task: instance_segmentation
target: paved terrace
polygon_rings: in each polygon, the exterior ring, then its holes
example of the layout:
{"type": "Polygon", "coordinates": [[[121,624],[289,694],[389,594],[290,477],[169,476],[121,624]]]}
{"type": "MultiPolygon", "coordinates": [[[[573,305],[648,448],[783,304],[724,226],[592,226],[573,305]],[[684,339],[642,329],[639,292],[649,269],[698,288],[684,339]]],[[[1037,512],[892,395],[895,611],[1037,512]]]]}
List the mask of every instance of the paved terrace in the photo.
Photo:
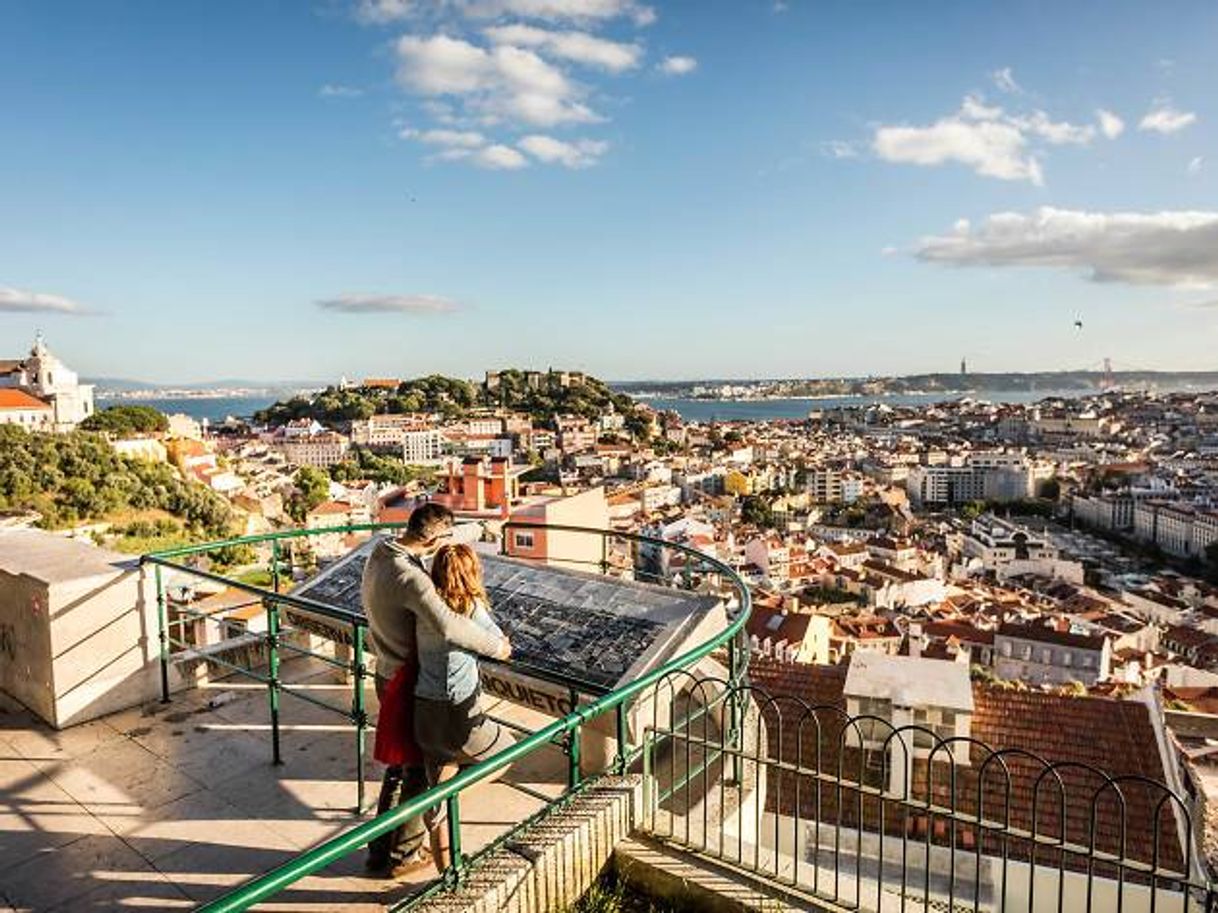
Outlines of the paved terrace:
{"type": "MultiPolygon", "coordinates": [[[[0,910],[189,909],[353,826],[356,797],[354,731],[341,717],[286,694],[281,698],[282,766],[272,766],[268,703],[265,686],[233,680],[177,695],[170,704],[153,703],[62,731],[54,731],[18,705],[0,706],[0,910]]],[[[556,750],[539,752],[516,763],[501,783],[476,786],[462,796],[463,845],[469,853],[540,808],[542,803],[513,788],[518,783],[557,797],[566,781],[565,758],[556,750]]],[[[409,882],[366,878],[360,852],[300,882],[258,910],[382,910],[428,881],[428,870],[409,882]]],[[[304,685],[311,695],[341,708],[350,700],[350,690],[331,668],[309,659],[284,663],[283,679],[304,685]]],[[[534,729],[547,719],[511,704],[498,704],[490,711],[534,729]]],[[[367,803],[375,802],[383,768],[371,760],[372,730],[368,734],[367,803]]],[[[367,687],[370,713],[375,714],[375,694],[367,687]]]]}

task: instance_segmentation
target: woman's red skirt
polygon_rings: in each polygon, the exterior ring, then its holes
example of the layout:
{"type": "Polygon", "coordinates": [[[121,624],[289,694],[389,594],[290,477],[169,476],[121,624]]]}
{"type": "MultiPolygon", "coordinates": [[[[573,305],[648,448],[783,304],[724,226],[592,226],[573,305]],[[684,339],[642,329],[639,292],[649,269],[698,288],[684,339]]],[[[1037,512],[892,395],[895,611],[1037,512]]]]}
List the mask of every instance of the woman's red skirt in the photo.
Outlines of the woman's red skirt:
{"type": "Polygon", "coordinates": [[[417,675],[417,660],[412,658],[397,671],[384,690],[380,702],[373,756],[379,762],[389,766],[421,766],[424,758],[414,738],[414,691],[417,675]]]}

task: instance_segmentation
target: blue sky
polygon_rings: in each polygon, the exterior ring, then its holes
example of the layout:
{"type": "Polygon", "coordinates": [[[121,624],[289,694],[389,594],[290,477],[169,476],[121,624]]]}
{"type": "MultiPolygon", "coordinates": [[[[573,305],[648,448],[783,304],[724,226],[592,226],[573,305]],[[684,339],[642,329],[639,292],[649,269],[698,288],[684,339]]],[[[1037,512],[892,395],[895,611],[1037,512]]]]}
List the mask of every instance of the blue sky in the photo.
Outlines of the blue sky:
{"type": "Polygon", "coordinates": [[[5,114],[0,150],[0,356],[19,354],[40,327],[55,350],[83,373],[171,382],[215,378],[294,379],[439,372],[476,376],[486,367],[565,365],[613,379],[887,374],[955,369],[963,355],[975,371],[1091,368],[1108,355],[1117,367],[1218,369],[1218,4],[1207,2],[880,3],[753,0],[300,0],[205,3],[0,0],[0,108],[5,114]]]}

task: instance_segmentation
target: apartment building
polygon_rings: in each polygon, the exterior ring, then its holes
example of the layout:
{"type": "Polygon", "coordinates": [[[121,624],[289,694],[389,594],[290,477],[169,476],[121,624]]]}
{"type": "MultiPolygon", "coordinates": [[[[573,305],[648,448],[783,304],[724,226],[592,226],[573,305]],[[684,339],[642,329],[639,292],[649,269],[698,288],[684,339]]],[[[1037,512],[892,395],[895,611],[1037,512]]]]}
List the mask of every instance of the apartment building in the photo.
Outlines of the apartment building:
{"type": "Polygon", "coordinates": [[[1029,622],[1006,622],[998,627],[994,636],[994,670],[999,678],[1020,680],[1033,684],[1061,685],[1073,681],[1089,686],[1109,678],[1111,671],[1111,646],[1108,638],[1073,627],[1063,630],[1044,624],[1029,622]]]}
{"type": "Polygon", "coordinates": [[[975,500],[983,500],[1000,502],[1018,500],[1030,497],[1035,493],[1036,469],[1026,455],[1018,452],[971,453],[961,465],[920,465],[911,468],[906,479],[906,491],[914,505],[941,504],[959,504],[975,500]]]}
{"type": "Polygon", "coordinates": [[[1137,503],[1134,509],[1134,533],[1138,539],[1158,545],[1165,552],[1180,557],[1204,557],[1209,546],[1218,541],[1218,511],[1211,509],[1175,502],[1145,501],[1137,503]]]}
{"type": "Polygon", "coordinates": [[[1135,500],[1127,495],[1109,495],[1087,496],[1075,494],[1071,499],[1071,509],[1075,520],[1084,526],[1094,529],[1112,532],[1126,531],[1133,528],[1135,500]]]}
{"type": "Polygon", "coordinates": [[[860,474],[832,468],[814,468],[807,471],[805,487],[810,497],[818,503],[852,503],[863,495],[863,479],[860,474]]]}
{"type": "Polygon", "coordinates": [[[826,616],[755,604],[747,624],[746,630],[753,654],[766,657],[780,662],[824,664],[829,663],[829,647],[831,627],[830,619],[826,616]]]}
{"type": "Polygon", "coordinates": [[[600,536],[543,527],[559,526],[598,529],[606,529],[609,524],[609,510],[603,487],[596,487],[575,495],[546,497],[534,501],[512,512],[504,534],[506,555],[519,558],[540,561],[553,566],[563,566],[585,572],[606,557],[603,549],[605,542],[600,536]]]}
{"type": "Polygon", "coordinates": [[[354,445],[376,449],[396,449],[401,448],[408,432],[427,428],[430,422],[426,416],[414,414],[373,415],[366,420],[356,420],[351,423],[351,440],[354,445]]]}
{"type": "Polygon", "coordinates": [[[437,428],[421,428],[401,431],[402,456],[405,463],[413,465],[437,465],[445,461],[445,458],[452,453],[447,436],[437,428]]]}
{"type": "Polygon", "coordinates": [[[327,467],[343,461],[350,447],[350,441],[346,436],[330,431],[322,431],[314,434],[285,437],[276,442],[274,446],[283,453],[288,463],[298,466],[327,467]]]}

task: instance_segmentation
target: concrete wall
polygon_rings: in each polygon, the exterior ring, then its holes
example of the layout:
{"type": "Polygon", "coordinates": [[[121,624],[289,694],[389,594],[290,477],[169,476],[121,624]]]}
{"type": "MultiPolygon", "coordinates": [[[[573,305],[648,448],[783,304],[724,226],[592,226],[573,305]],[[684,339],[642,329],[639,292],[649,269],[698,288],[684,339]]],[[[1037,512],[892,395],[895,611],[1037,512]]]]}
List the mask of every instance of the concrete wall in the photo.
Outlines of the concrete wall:
{"type": "Polygon", "coordinates": [[[91,578],[59,583],[50,588],[52,616],[49,629],[54,681],[55,717],[50,722],[60,728],[159,697],[159,646],[154,586],[145,586],[144,573],[137,567],[129,565],[127,569],[108,578],[91,578]]]}
{"type": "Polygon", "coordinates": [[[0,571],[0,689],[48,721],[54,721],[55,713],[49,625],[47,621],[49,601],[48,587],[43,582],[26,576],[0,571]]]}
{"type": "Polygon", "coordinates": [[[0,536],[0,688],[58,729],[151,699],[159,694],[159,674],[156,606],[152,586],[134,559],[37,530],[20,530],[0,536]]]}

